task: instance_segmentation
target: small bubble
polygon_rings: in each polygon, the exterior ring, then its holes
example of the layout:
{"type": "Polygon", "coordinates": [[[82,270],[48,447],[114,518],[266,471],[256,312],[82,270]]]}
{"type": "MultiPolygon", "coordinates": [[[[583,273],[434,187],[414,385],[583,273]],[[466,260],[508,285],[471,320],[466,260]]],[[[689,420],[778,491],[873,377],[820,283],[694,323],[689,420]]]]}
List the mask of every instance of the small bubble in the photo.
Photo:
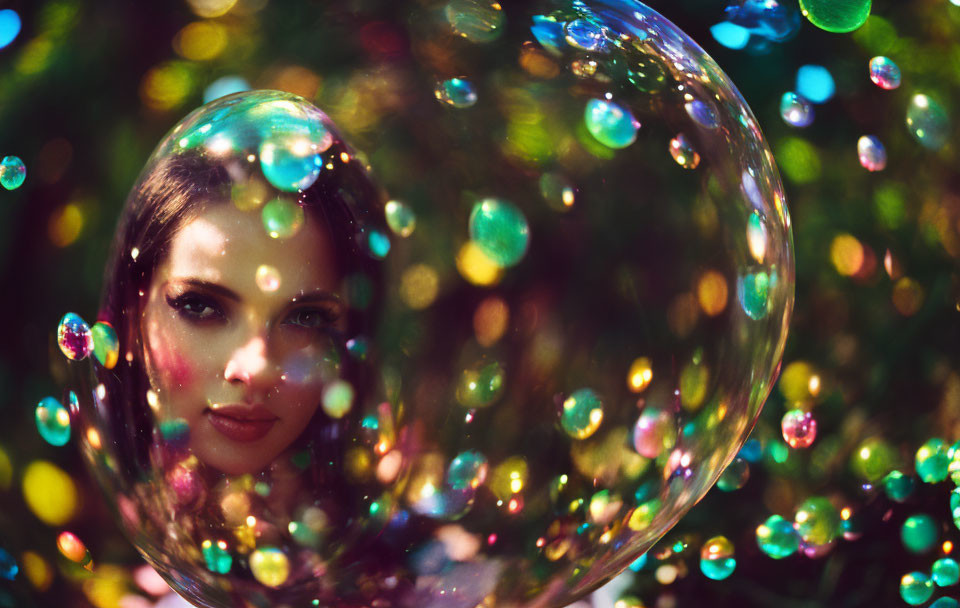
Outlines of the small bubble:
{"type": "Polygon", "coordinates": [[[6,156],[0,163],[0,183],[8,190],[13,190],[18,188],[24,183],[26,176],[26,166],[20,158],[15,156],[6,156]]]}
{"type": "Polygon", "coordinates": [[[529,243],[530,233],[526,218],[516,206],[502,199],[488,198],[475,203],[469,219],[469,233],[472,240],[489,259],[501,268],[516,265],[525,256],[529,243]]]}
{"type": "Polygon", "coordinates": [[[710,103],[700,100],[693,100],[685,103],[685,108],[689,116],[700,126],[707,129],[716,129],[719,125],[719,120],[716,112],[710,103]]]}
{"type": "Polygon", "coordinates": [[[701,570],[706,577],[712,580],[723,580],[727,578],[735,571],[736,561],[734,557],[734,546],[726,537],[718,536],[710,539],[704,544],[701,550],[701,559],[700,564],[701,570]]]}
{"type": "Polygon", "coordinates": [[[789,411],[785,414],[781,422],[781,429],[784,440],[793,448],[807,448],[816,440],[817,424],[811,413],[798,409],[789,411]]]}
{"type": "Polygon", "coordinates": [[[686,136],[682,133],[671,139],[669,147],[670,153],[677,164],[686,169],[694,169],[700,164],[700,156],[694,148],[692,144],[686,136]]]}
{"type": "Polygon", "coordinates": [[[619,149],[626,148],[635,142],[640,124],[628,109],[610,101],[599,99],[592,99],[588,102],[585,112],[585,123],[589,132],[601,143],[610,148],[619,149]]]}
{"type": "Polygon", "coordinates": [[[272,266],[263,264],[258,267],[255,274],[255,281],[259,289],[264,292],[275,292],[280,287],[281,281],[281,276],[279,270],[272,266]]]}
{"type": "Polygon", "coordinates": [[[815,114],[813,106],[808,100],[793,92],[786,92],[781,99],[780,112],[785,123],[794,127],[803,128],[813,124],[815,114]]]}
{"type": "Polygon", "coordinates": [[[946,110],[936,101],[926,95],[918,94],[911,98],[906,115],[906,124],[910,133],[918,143],[929,149],[939,149],[945,145],[949,135],[950,121],[946,110]]]}
{"type": "Polygon", "coordinates": [[[606,50],[606,42],[603,29],[598,25],[590,21],[583,19],[576,19],[566,24],[564,30],[565,38],[569,45],[577,49],[594,52],[606,50]]]}
{"type": "Polygon", "coordinates": [[[878,56],[870,59],[869,66],[870,78],[874,84],[884,89],[889,90],[895,89],[899,87],[901,83],[901,73],[900,69],[895,62],[888,58],[883,56],[878,56]]]}
{"type": "Polygon", "coordinates": [[[74,313],[66,313],[58,325],[58,344],[65,356],[72,360],[81,360],[92,354],[94,347],[93,335],[90,328],[80,316],[74,313]]]}
{"type": "Polygon", "coordinates": [[[385,204],[385,215],[388,226],[394,233],[403,238],[409,237],[414,232],[416,225],[416,216],[410,207],[401,202],[392,199],[385,204]]]}
{"type": "Polygon", "coordinates": [[[472,83],[467,80],[459,78],[452,78],[438,83],[434,91],[436,99],[448,105],[458,108],[465,108],[473,106],[477,101],[478,97],[475,88],[472,83]]]}
{"type": "Polygon", "coordinates": [[[61,403],[54,398],[49,396],[42,399],[38,404],[35,411],[35,418],[38,431],[43,439],[54,446],[63,446],[69,441],[71,428],[70,413],[61,403]]]}
{"type": "Polygon", "coordinates": [[[600,426],[603,416],[603,405],[599,397],[592,389],[584,388],[573,392],[563,403],[563,410],[561,418],[561,425],[568,435],[577,439],[584,439],[592,435],[600,426]]]}
{"type": "Polygon", "coordinates": [[[882,171],[887,166],[887,156],[885,147],[877,137],[872,135],[864,135],[858,141],[857,147],[860,164],[869,171],[874,172],[882,171]]]}

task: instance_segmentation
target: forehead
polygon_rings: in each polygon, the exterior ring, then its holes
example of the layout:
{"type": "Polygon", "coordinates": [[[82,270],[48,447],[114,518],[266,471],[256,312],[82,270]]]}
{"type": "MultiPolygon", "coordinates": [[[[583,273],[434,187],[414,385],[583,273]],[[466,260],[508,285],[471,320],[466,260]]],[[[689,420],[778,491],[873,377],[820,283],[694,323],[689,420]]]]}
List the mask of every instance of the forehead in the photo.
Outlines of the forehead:
{"type": "Polygon", "coordinates": [[[257,279],[258,270],[281,278],[275,294],[293,296],[302,291],[320,288],[335,290],[340,273],[336,265],[336,257],[328,230],[309,213],[297,233],[283,239],[272,238],[267,232],[259,211],[241,211],[228,202],[206,206],[204,210],[184,224],[172,237],[166,259],[158,269],[158,275],[165,279],[190,278],[219,283],[240,293],[261,292],[257,279]]]}

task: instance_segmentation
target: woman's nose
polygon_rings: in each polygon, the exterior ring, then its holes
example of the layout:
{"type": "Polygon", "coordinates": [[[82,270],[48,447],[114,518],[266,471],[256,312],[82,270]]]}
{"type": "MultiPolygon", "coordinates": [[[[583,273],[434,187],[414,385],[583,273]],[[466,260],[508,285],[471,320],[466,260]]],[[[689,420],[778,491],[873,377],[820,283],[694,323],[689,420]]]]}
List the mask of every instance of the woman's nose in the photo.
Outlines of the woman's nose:
{"type": "Polygon", "coordinates": [[[264,375],[267,369],[266,344],[262,337],[256,336],[242,346],[235,350],[227,362],[224,372],[224,377],[227,382],[239,382],[250,385],[258,377],[264,375]]]}

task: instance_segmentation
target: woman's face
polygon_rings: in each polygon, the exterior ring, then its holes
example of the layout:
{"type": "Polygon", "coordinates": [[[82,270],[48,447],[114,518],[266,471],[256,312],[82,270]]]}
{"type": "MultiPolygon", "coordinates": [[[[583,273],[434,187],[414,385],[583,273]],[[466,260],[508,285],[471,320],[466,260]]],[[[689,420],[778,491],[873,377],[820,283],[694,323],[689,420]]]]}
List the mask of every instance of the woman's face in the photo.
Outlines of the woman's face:
{"type": "Polygon", "coordinates": [[[155,410],[160,420],[184,419],[190,427],[190,448],[201,461],[228,474],[254,473],[264,468],[300,435],[320,404],[323,387],[335,373],[337,335],[344,330],[346,308],[338,293],[340,275],[335,266],[334,250],[327,230],[310,217],[295,235],[281,241],[268,236],[259,213],[241,211],[229,203],[212,205],[188,222],[172,237],[168,254],[155,270],[140,321],[147,372],[156,397],[155,410]]]}

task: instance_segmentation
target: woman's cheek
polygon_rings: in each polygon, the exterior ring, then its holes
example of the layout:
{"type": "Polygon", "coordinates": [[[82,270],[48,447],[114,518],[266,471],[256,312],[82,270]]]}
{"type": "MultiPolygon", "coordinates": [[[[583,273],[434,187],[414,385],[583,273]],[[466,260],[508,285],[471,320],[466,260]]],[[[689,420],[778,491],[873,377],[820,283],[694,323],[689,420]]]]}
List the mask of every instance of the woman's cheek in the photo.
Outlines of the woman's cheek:
{"type": "Polygon", "coordinates": [[[193,352],[191,344],[184,344],[183,336],[173,335],[157,326],[150,330],[151,358],[154,364],[156,373],[167,389],[188,390],[193,384],[195,377],[196,364],[187,353],[193,352]]]}

